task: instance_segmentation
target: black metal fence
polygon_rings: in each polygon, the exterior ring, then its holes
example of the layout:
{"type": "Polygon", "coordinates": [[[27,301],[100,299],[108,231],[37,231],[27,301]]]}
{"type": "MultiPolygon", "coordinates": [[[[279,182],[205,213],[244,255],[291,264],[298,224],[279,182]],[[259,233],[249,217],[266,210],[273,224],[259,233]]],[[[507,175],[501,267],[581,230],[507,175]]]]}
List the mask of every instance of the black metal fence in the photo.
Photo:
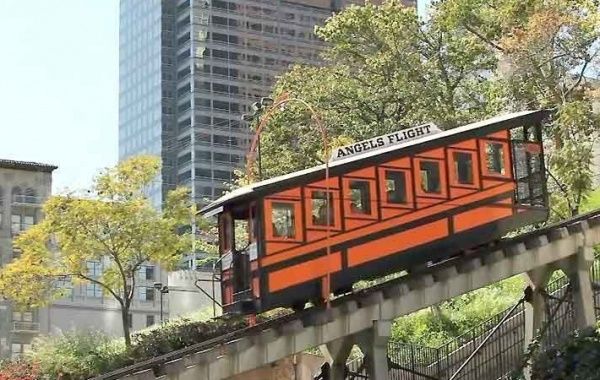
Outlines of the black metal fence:
{"type": "MultiPolygon", "coordinates": [[[[480,325],[439,347],[427,347],[391,341],[388,346],[389,379],[402,380],[450,379],[455,380],[497,380],[503,378],[521,364],[525,354],[525,306],[523,302],[519,303],[491,318],[480,325]],[[454,374],[462,366],[460,373],[454,374]]],[[[575,328],[575,318],[573,310],[573,301],[568,278],[562,274],[546,287],[546,311],[544,315],[542,333],[540,340],[540,349],[544,350],[556,344],[567,337],[575,328]]],[[[600,256],[596,254],[596,260],[591,269],[591,279],[594,286],[594,300],[597,319],[600,316],[600,286],[595,285],[600,281],[600,256]]],[[[367,378],[366,368],[361,357],[348,363],[347,379],[367,378]]]]}

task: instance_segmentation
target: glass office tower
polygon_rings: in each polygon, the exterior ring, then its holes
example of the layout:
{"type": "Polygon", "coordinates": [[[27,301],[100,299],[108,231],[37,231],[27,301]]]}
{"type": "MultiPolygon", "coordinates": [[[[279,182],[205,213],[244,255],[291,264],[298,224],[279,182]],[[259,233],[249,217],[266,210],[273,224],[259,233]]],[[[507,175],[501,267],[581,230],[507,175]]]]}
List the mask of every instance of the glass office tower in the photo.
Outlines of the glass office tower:
{"type": "Polygon", "coordinates": [[[241,115],[250,111],[251,104],[270,93],[277,75],[287,70],[290,64],[303,62],[316,63],[324,44],[314,35],[314,26],[323,24],[332,13],[358,0],[228,0],[121,0],[120,25],[119,159],[142,153],[159,154],[163,161],[162,172],[153,189],[154,203],[159,206],[164,191],[176,185],[190,186],[196,200],[221,196],[225,181],[231,181],[235,168],[243,168],[251,137],[248,126],[241,121],[241,115]]]}

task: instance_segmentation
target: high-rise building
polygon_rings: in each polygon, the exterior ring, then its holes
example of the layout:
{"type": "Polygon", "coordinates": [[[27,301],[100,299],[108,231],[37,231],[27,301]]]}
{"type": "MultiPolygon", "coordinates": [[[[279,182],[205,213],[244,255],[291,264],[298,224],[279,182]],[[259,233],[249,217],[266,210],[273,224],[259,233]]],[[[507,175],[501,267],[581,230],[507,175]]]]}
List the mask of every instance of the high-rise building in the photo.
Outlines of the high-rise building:
{"type": "MultiPolygon", "coordinates": [[[[190,187],[196,200],[220,196],[224,189],[223,183],[232,179],[234,169],[243,167],[252,134],[240,115],[249,112],[252,103],[270,94],[277,75],[285,71],[293,63],[319,63],[318,55],[325,45],[314,35],[314,25],[322,25],[334,12],[360,0],[121,0],[120,15],[120,78],[119,153],[121,159],[140,153],[161,155],[163,162],[162,172],[153,189],[154,202],[159,206],[161,193],[175,185],[186,185],[190,187]]],[[[406,0],[406,5],[416,6],[416,0],[406,0]]]]}
{"type": "MultiPolygon", "coordinates": [[[[233,171],[244,166],[252,135],[247,123],[241,120],[242,114],[251,112],[251,104],[271,93],[276,77],[295,63],[317,63],[324,44],[314,33],[314,25],[323,25],[328,17],[350,4],[365,4],[363,0],[120,0],[120,34],[119,155],[121,160],[142,153],[158,155],[162,158],[162,171],[150,190],[155,207],[160,207],[167,190],[179,185],[189,187],[196,202],[220,196],[225,189],[224,183],[233,179],[233,171]]],[[[184,274],[172,274],[168,277],[189,287],[184,274]]],[[[195,257],[191,255],[188,268],[194,269],[195,257]]],[[[416,6],[416,0],[403,0],[406,5],[416,6]]],[[[211,304],[207,297],[198,293],[204,303],[211,304]]],[[[205,290],[210,293],[212,286],[204,281],[205,290]]],[[[185,311],[183,307],[175,307],[173,313],[185,311]]],[[[174,305],[182,303],[174,303],[176,294],[169,294],[174,305]]],[[[166,274],[157,267],[157,273],[166,274]]]]}

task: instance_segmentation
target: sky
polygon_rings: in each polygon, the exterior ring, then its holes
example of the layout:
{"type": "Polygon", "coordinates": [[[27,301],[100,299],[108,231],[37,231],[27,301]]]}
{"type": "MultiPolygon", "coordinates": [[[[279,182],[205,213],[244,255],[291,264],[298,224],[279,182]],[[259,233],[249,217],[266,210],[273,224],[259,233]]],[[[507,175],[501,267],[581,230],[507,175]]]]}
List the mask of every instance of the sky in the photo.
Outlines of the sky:
{"type": "MultiPolygon", "coordinates": [[[[118,158],[118,48],[119,0],[0,0],[0,47],[2,52],[0,62],[0,158],[53,164],[59,167],[53,174],[53,192],[87,188],[100,169],[115,165],[118,158]]],[[[420,0],[419,8],[421,12],[428,0],[420,0]]]]}
{"type": "Polygon", "coordinates": [[[100,169],[115,165],[118,157],[118,46],[119,0],[0,0],[0,158],[47,163],[59,166],[53,176],[53,190],[61,190],[65,188],[78,189],[89,186],[93,177],[100,169]]]}

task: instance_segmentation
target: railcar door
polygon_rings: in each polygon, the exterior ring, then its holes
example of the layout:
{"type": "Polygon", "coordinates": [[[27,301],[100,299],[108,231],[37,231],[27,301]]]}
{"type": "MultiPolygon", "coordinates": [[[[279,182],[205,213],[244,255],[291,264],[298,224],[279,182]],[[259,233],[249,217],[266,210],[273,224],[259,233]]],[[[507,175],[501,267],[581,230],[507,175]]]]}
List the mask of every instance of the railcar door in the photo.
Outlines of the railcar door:
{"type": "Polygon", "coordinates": [[[548,196],[546,186],[545,167],[543,150],[541,124],[535,125],[525,125],[511,130],[511,139],[513,162],[513,168],[514,178],[517,183],[517,188],[515,192],[515,199],[518,206],[535,207],[542,207],[544,208],[548,206],[548,196]]]}
{"type": "Polygon", "coordinates": [[[233,258],[232,254],[234,241],[234,226],[232,217],[230,212],[224,212],[219,215],[219,239],[221,280],[221,288],[223,313],[228,313],[233,303],[234,286],[233,281],[233,258]]]}
{"type": "Polygon", "coordinates": [[[256,260],[256,240],[251,233],[252,220],[251,216],[253,211],[248,207],[229,211],[222,214],[220,228],[222,239],[222,265],[223,281],[222,285],[223,293],[223,312],[228,313],[246,313],[252,310],[253,302],[251,260],[256,260]]]}

